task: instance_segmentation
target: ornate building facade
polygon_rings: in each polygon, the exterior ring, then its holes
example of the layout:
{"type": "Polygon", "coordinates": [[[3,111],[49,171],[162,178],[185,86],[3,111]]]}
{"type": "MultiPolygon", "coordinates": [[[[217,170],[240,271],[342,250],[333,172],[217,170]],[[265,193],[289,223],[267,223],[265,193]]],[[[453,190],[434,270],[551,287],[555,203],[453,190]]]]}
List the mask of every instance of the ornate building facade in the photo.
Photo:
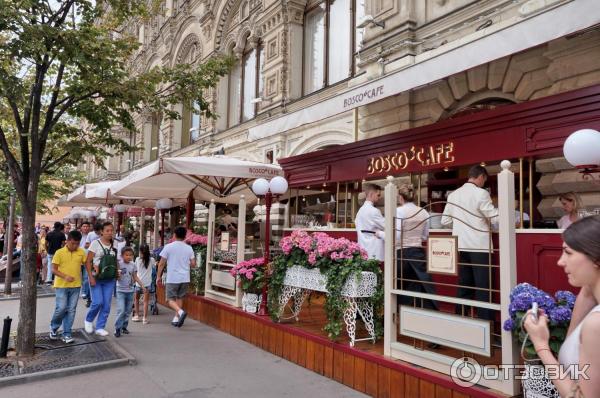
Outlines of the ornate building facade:
{"type": "Polygon", "coordinates": [[[159,13],[142,25],[128,27],[140,40],[140,48],[131,63],[133,72],[180,63],[199,63],[216,53],[231,53],[240,61],[208,96],[219,118],[209,119],[195,113],[194,104],[180,104],[177,109],[182,115],[182,120],[166,120],[155,114],[138,115],[139,131],[126,138],[132,143],[142,143],[143,150],[107,160],[105,170],[89,167],[88,174],[97,179],[121,177],[129,171],[161,156],[184,156],[222,153],[251,160],[267,162],[332,146],[421,126],[485,109],[526,101],[600,83],[600,30],[593,15],[566,27],[545,26],[542,19],[565,15],[564,24],[571,24],[570,12],[594,2],[590,0],[206,0],[165,0],[159,13]],[[387,86],[348,99],[337,109],[332,103],[365,84],[400,74],[408,76],[396,87],[387,86]],[[518,26],[526,26],[525,48],[505,33],[518,26]],[[457,67],[448,69],[451,62],[457,67]]]}

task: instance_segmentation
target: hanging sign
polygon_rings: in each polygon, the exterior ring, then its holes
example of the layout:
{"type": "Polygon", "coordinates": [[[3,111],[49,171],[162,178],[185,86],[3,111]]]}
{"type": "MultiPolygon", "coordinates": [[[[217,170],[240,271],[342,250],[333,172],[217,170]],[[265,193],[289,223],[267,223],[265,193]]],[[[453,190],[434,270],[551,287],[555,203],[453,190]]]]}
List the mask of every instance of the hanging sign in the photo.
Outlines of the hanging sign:
{"type": "Polygon", "coordinates": [[[455,161],[454,152],[454,142],[445,143],[423,146],[413,146],[409,149],[405,151],[399,151],[383,155],[372,157],[368,159],[367,171],[368,175],[405,170],[408,166],[414,163],[418,163],[422,166],[433,166],[453,163],[455,161]]]}
{"type": "Polygon", "coordinates": [[[230,234],[227,232],[222,232],[221,235],[220,246],[220,250],[223,251],[229,251],[230,238],[230,234]]]}
{"type": "Polygon", "coordinates": [[[458,275],[458,270],[457,266],[458,262],[458,241],[456,236],[449,237],[431,237],[428,239],[427,268],[427,273],[450,275],[458,275]]]}

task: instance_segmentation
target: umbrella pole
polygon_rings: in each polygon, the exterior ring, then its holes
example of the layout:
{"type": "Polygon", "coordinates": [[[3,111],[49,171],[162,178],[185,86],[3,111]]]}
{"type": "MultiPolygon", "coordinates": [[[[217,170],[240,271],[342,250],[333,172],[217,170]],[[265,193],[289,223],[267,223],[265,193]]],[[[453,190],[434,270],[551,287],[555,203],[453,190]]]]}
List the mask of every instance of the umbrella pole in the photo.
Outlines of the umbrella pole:
{"type": "Polygon", "coordinates": [[[191,229],[195,207],[195,202],[193,193],[192,189],[189,194],[187,199],[186,212],[186,229],[191,229]]]}
{"type": "Polygon", "coordinates": [[[165,215],[166,209],[161,209],[161,232],[162,230],[161,237],[161,246],[163,246],[164,248],[165,236],[165,215]]]}

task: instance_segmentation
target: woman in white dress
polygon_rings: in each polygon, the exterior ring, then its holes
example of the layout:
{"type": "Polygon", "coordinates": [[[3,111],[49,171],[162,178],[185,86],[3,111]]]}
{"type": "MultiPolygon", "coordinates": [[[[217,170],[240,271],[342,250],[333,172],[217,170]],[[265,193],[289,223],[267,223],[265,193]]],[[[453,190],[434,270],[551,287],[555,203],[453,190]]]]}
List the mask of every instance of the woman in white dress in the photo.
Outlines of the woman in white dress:
{"type": "Polygon", "coordinates": [[[581,201],[579,197],[576,193],[572,192],[568,192],[560,195],[559,200],[561,204],[563,209],[566,214],[557,221],[557,224],[560,229],[564,229],[568,228],[571,224],[579,219],[578,211],[581,206],[581,201]]]}
{"type": "Polygon", "coordinates": [[[573,286],[581,288],[575,304],[566,340],[561,347],[558,358],[555,358],[549,347],[548,317],[542,313],[537,321],[531,316],[527,316],[524,325],[539,357],[545,366],[577,366],[580,371],[587,366],[586,375],[578,380],[572,380],[568,377],[552,380],[562,397],[600,397],[600,346],[598,339],[600,332],[600,215],[583,218],[575,222],[563,232],[563,251],[558,263],[567,275],[569,283],[573,286]]]}

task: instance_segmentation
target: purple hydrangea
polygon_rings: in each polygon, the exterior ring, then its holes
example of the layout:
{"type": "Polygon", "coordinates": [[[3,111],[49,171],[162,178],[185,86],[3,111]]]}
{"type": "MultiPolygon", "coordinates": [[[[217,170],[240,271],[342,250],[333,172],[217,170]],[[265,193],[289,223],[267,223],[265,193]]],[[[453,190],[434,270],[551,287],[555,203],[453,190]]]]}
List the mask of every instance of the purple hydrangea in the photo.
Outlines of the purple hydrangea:
{"type": "Polygon", "coordinates": [[[540,290],[539,289],[538,294],[535,295],[534,300],[534,301],[538,303],[539,308],[543,309],[546,313],[549,313],[556,305],[554,298],[544,292],[540,290]]]}
{"type": "Polygon", "coordinates": [[[562,305],[566,305],[571,309],[573,309],[575,304],[576,298],[576,297],[572,292],[568,291],[558,291],[555,293],[555,297],[558,303],[562,305]]]}
{"type": "Polygon", "coordinates": [[[510,296],[511,302],[517,296],[523,293],[528,293],[534,295],[541,291],[528,283],[522,283],[517,285],[511,290],[510,296]]]}
{"type": "Polygon", "coordinates": [[[548,314],[549,315],[549,319],[552,325],[556,325],[562,323],[569,323],[571,319],[572,313],[571,309],[566,306],[559,306],[550,310],[548,314]]]}
{"type": "Polygon", "coordinates": [[[535,298],[531,293],[527,292],[522,292],[511,299],[511,302],[509,307],[509,311],[512,317],[517,312],[522,311],[526,311],[530,309],[535,298]]]}
{"type": "Polygon", "coordinates": [[[510,318],[506,320],[503,325],[503,329],[506,331],[512,331],[514,326],[514,322],[513,322],[512,318],[510,318]]]}

